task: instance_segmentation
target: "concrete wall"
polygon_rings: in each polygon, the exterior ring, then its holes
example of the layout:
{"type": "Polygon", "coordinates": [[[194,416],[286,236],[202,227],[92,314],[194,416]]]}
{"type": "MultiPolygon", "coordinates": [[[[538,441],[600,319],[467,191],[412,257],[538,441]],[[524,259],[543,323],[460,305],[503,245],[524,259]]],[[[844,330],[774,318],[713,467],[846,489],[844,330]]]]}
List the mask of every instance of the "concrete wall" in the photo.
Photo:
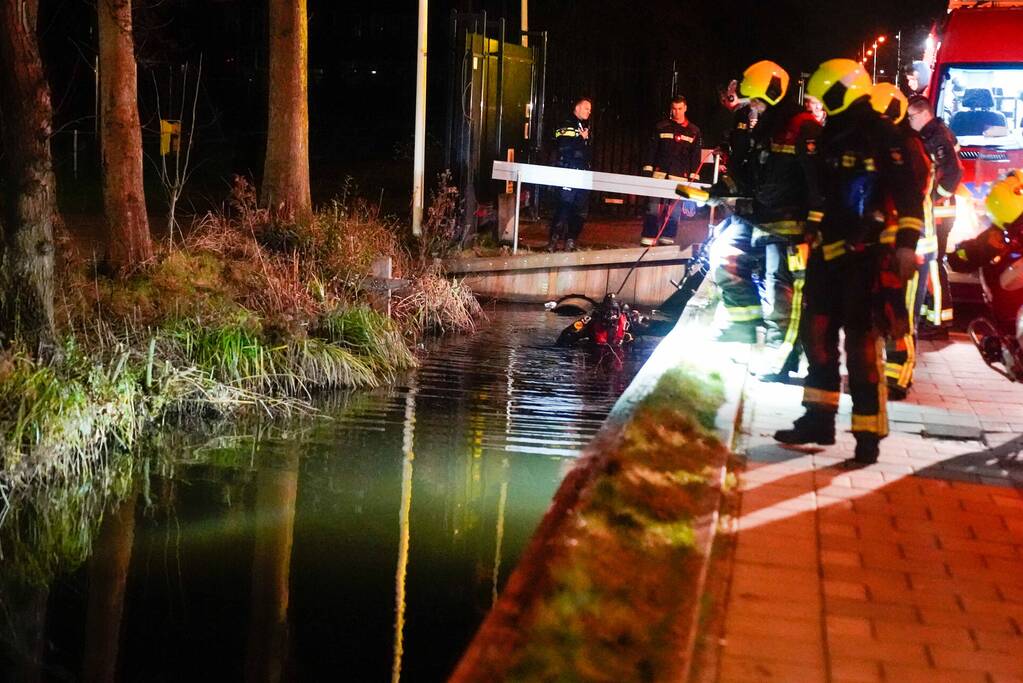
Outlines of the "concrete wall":
{"type": "MultiPolygon", "coordinates": [[[[552,300],[568,294],[581,294],[600,299],[607,291],[616,292],[630,269],[645,251],[642,247],[565,253],[512,255],[490,258],[450,259],[444,263],[446,271],[453,276],[463,278],[477,295],[505,301],[537,303],[552,300]]],[[[690,255],[690,249],[681,250],[676,246],[650,248],[626,283],[619,297],[631,304],[652,308],[660,304],[675,291],[670,280],[679,278],[684,264],[690,255]]]]}

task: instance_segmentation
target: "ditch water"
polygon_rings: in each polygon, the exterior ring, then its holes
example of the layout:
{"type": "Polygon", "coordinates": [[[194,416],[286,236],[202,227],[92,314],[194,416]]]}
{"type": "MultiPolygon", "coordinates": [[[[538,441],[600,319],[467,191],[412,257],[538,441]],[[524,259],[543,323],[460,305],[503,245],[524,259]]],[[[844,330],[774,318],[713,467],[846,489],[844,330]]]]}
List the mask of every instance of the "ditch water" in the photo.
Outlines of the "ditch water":
{"type": "Polygon", "coordinates": [[[36,624],[20,624],[11,608],[2,616],[3,644],[10,654],[0,664],[31,673],[33,657],[41,661],[41,680],[202,681],[266,680],[444,681],[504,584],[566,472],[652,349],[637,344],[618,368],[583,351],[557,349],[551,344],[568,320],[531,308],[500,308],[479,334],[435,343],[419,368],[394,387],[339,397],[326,407],[332,419],[280,420],[206,437],[166,435],[118,508],[107,510],[91,556],[74,570],[5,604],[30,605],[19,614],[36,624]]]}

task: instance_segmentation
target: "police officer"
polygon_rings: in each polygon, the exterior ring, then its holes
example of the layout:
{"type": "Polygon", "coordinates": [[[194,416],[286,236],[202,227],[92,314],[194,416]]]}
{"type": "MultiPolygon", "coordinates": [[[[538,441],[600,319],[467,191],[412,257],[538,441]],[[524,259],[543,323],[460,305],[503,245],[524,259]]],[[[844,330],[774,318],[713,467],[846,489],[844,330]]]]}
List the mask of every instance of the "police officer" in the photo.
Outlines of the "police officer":
{"type": "Polygon", "coordinates": [[[781,67],[771,61],[760,61],[745,70],[741,88],[742,94],[750,99],[750,108],[758,114],[758,122],[752,130],[752,140],[745,164],[730,166],[730,174],[737,174],[739,179],[734,189],[741,193],[748,190],[752,198],[752,207],[748,216],[735,216],[715,245],[713,254],[715,282],[720,286],[727,323],[718,338],[753,341],[757,324],[766,326],[766,343],[772,350],[764,374],[782,380],[799,356],[792,353],[798,334],[807,247],[803,246],[808,224],[819,220],[823,199],[820,192],[820,169],[818,147],[822,129],[812,114],[791,98],[785,99],[790,77],[781,67]],[[763,268],[763,302],[751,272],[757,267],[751,257],[763,268]]]}
{"type": "MultiPolygon", "coordinates": [[[[702,140],[700,129],[686,118],[687,104],[685,97],[678,95],[671,99],[669,117],[656,123],[645,153],[645,164],[642,169],[643,175],[674,180],[690,180],[698,178],[702,140]]],[[[683,201],[651,198],[644,218],[641,245],[648,246],[658,243],[665,245],[673,244],[683,207],[683,201]]]]}
{"type": "MultiPolygon", "coordinates": [[[[934,230],[934,219],[930,196],[931,163],[922,142],[905,120],[909,101],[899,88],[889,83],[878,83],[871,90],[871,106],[882,116],[894,124],[909,154],[908,160],[913,171],[917,191],[922,201],[924,216],[924,231],[916,246],[917,270],[906,284],[904,304],[906,309],[908,330],[903,336],[885,338],[885,372],[889,400],[901,400],[906,398],[912,382],[917,356],[916,342],[919,319],[927,289],[927,280],[937,253],[937,241],[934,230]]],[[[893,244],[897,230],[897,215],[890,204],[887,213],[888,223],[881,237],[881,243],[893,244]]]]}
{"type": "MultiPolygon", "coordinates": [[[[556,166],[569,169],[591,170],[592,142],[590,123],[592,104],[588,97],[579,97],[574,103],[572,114],[555,129],[554,135],[556,147],[556,166]]],[[[565,251],[574,251],[588,212],[589,190],[563,187],[559,189],[557,206],[551,221],[547,251],[556,251],[563,238],[565,251]]]]}
{"type": "Polygon", "coordinates": [[[809,364],[802,401],[806,411],[791,428],[777,431],[774,438],[784,443],[835,443],[835,420],[841,391],[839,333],[844,329],[849,385],[853,403],[852,430],[856,440],[855,460],[859,463],[876,462],[880,441],[888,432],[881,332],[897,333],[895,316],[880,317],[879,312],[892,313],[892,298],[876,296],[877,289],[887,289],[902,298],[902,285],[916,269],[915,249],[923,224],[923,209],[903,139],[870,105],[871,80],[860,63],[846,58],[824,61],[809,80],[807,92],[822,101],[829,118],[821,140],[824,204],[817,243],[808,263],[803,332],[809,364]],[[885,226],[886,202],[898,216],[892,247],[879,242],[885,226]]]}
{"type": "MultiPolygon", "coordinates": [[[[963,171],[959,155],[959,147],[956,137],[940,118],[935,117],[929,101],[924,96],[916,96],[909,100],[907,117],[910,125],[919,135],[932,161],[932,176],[930,200],[935,207],[950,205],[962,178],[963,171]]],[[[948,338],[947,330],[954,317],[947,272],[944,262],[948,238],[954,221],[947,219],[941,220],[935,219],[935,233],[937,237],[937,257],[932,263],[929,275],[929,294],[923,316],[931,327],[923,333],[926,338],[948,338]]]]}

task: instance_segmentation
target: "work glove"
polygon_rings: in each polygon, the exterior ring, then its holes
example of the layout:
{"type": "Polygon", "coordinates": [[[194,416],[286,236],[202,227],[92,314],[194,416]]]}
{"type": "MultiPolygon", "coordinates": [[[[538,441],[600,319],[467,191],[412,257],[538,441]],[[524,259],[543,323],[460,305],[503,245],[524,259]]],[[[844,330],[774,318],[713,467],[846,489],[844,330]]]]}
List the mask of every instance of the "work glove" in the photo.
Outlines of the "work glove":
{"type": "Polygon", "coordinates": [[[895,254],[897,272],[903,283],[908,282],[916,271],[918,266],[915,250],[908,247],[897,247],[895,254]]]}
{"type": "Polygon", "coordinates": [[[734,214],[741,216],[749,216],[753,215],[753,199],[746,197],[739,197],[735,199],[734,208],[734,214]]]}
{"type": "Polygon", "coordinates": [[[718,181],[710,188],[710,195],[717,197],[730,197],[738,195],[738,186],[728,175],[722,175],[718,181]]]}

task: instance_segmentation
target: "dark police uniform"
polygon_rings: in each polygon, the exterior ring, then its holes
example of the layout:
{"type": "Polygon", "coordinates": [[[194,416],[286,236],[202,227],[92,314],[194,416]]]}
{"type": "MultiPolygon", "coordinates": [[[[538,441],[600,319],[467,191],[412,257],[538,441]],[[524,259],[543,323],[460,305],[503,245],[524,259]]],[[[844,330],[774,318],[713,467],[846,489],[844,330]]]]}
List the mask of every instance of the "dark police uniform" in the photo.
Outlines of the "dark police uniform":
{"type": "MultiPolygon", "coordinates": [[[[700,129],[688,120],[683,124],[668,118],[657,123],[647,146],[643,174],[657,178],[666,178],[674,180],[687,180],[699,169],[702,141],[700,129]]],[[[654,244],[660,232],[660,243],[673,244],[682,210],[682,201],[651,198],[644,220],[642,235],[642,244],[654,244]]]]}
{"type": "Polygon", "coordinates": [[[867,98],[861,98],[846,110],[829,118],[822,137],[824,211],[819,226],[819,243],[811,253],[807,275],[803,336],[810,367],[804,386],[803,404],[810,413],[829,416],[832,422],[838,409],[841,386],[838,343],[840,330],[844,329],[849,385],[853,403],[852,430],[858,441],[882,439],[888,432],[882,348],[879,335],[889,325],[877,315],[879,303],[890,309],[885,290],[903,298],[902,284],[893,270],[894,246],[915,249],[923,226],[923,208],[905,141],[890,123],[872,109],[867,98]],[[898,217],[892,245],[881,244],[886,209],[890,203],[898,217]]]}
{"type": "MultiPolygon", "coordinates": [[[[930,200],[935,206],[951,202],[962,179],[963,171],[959,157],[959,147],[956,137],[940,118],[935,117],[923,127],[919,134],[924,146],[932,161],[932,172],[930,200]]],[[[948,276],[944,261],[949,233],[954,222],[947,218],[942,220],[935,220],[936,248],[937,255],[930,266],[928,285],[928,294],[922,315],[927,322],[936,327],[953,321],[953,311],[948,276]]]]}
{"type": "Polygon", "coordinates": [[[748,196],[748,189],[750,182],[748,164],[751,154],[755,127],[759,119],[748,103],[736,109],[731,118],[731,127],[725,134],[722,149],[724,153],[727,172],[726,176],[735,184],[730,193],[738,196],[748,196]]]}
{"type": "MultiPolygon", "coordinates": [[[[550,225],[550,237],[549,248],[554,249],[561,238],[566,239],[566,248],[572,248],[581,233],[584,221],[588,213],[589,191],[564,187],[559,189],[557,206],[550,225]]],[[[555,165],[564,168],[590,170],[592,155],[591,138],[582,136],[584,131],[590,131],[589,121],[580,120],[572,114],[555,129],[554,134],[557,155],[555,165]]]]}

